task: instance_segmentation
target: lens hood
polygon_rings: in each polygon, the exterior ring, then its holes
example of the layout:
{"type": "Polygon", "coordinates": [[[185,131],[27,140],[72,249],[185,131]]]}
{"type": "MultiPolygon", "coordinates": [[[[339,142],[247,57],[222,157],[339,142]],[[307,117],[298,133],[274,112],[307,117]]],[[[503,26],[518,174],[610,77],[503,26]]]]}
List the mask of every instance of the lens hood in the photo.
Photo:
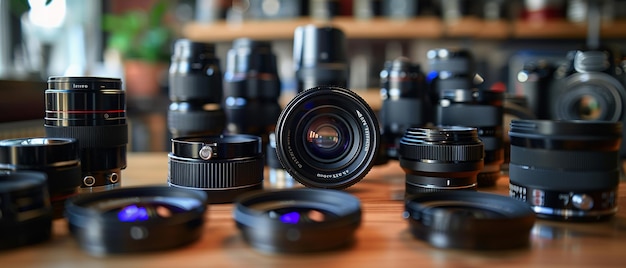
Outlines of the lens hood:
{"type": "Polygon", "coordinates": [[[111,254],[163,250],[186,245],[200,238],[204,222],[205,204],[207,197],[203,192],[159,186],[123,188],[89,194],[84,194],[68,199],[66,206],[66,218],[68,219],[70,232],[77,240],[82,249],[93,256],[100,256],[111,254]]]}
{"type": "Polygon", "coordinates": [[[437,192],[420,195],[407,200],[403,216],[408,220],[410,229],[415,238],[425,241],[438,248],[451,248],[487,250],[516,248],[528,246],[530,232],[535,220],[535,215],[528,205],[523,202],[504,196],[479,192],[461,191],[453,192],[437,192]]]}
{"type": "Polygon", "coordinates": [[[234,218],[246,241],[256,249],[267,252],[297,253],[323,251],[340,248],[348,245],[353,241],[355,230],[359,227],[361,220],[361,207],[359,199],[347,193],[335,190],[315,189],[291,189],[285,190],[260,191],[244,194],[237,199],[234,210],[234,218]]]}

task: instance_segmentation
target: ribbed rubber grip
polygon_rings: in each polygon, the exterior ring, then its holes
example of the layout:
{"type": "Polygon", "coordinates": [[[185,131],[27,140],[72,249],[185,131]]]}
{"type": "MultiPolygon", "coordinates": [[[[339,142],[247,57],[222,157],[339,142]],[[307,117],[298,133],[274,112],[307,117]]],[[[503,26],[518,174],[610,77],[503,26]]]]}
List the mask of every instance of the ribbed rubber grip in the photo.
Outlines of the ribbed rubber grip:
{"type": "Polygon", "coordinates": [[[169,160],[169,167],[168,182],[175,185],[195,188],[200,189],[221,189],[234,188],[257,184],[263,181],[263,172],[264,164],[262,156],[216,162],[196,161],[191,161],[174,157],[170,153],[169,160]]]}
{"type": "Polygon", "coordinates": [[[110,147],[124,145],[128,144],[128,126],[126,123],[121,125],[97,126],[45,126],[46,135],[47,137],[64,138],[74,138],[78,140],[79,148],[97,148],[110,147]]]}
{"type": "Polygon", "coordinates": [[[403,158],[416,160],[427,159],[446,161],[473,161],[483,159],[484,150],[482,144],[458,145],[445,145],[423,144],[411,144],[413,145],[400,144],[399,153],[403,158]]]}

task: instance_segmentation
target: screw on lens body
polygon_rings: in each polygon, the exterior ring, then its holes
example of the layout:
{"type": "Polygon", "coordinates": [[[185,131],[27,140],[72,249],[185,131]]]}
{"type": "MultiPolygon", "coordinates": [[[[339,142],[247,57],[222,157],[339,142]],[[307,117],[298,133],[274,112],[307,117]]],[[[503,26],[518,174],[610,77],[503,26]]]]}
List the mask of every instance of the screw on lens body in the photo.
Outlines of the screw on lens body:
{"type": "Polygon", "coordinates": [[[451,127],[437,127],[409,128],[400,141],[399,154],[400,165],[406,173],[406,196],[416,195],[431,192],[451,190],[475,190],[477,182],[477,175],[483,167],[483,156],[484,152],[483,145],[478,137],[476,128],[449,126],[451,127]]]}
{"type": "Polygon", "coordinates": [[[222,88],[222,74],[219,59],[215,56],[215,44],[195,42],[185,39],[180,39],[175,42],[169,72],[169,97],[171,102],[168,112],[168,127],[173,137],[212,135],[218,135],[223,132],[225,123],[225,114],[221,105],[223,93],[222,88]]]}
{"type": "Polygon", "coordinates": [[[332,27],[318,27],[314,25],[298,26],[294,33],[293,55],[296,72],[296,78],[298,82],[298,92],[319,86],[328,86],[347,87],[349,77],[347,51],[345,34],[340,29],[332,27]]]}
{"type": "Polygon", "coordinates": [[[54,210],[54,217],[59,218],[63,217],[64,205],[66,199],[76,194],[81,183],[81,170],[78,144],[75,139],[65,138],[25,138],[21,139],[10,139],[0,141],[0,170],[5,169],[15,171],[37,171],[46,173],[47,177],[47,188],[49,192],[50,201],[54,210]]]}
{"type": "Polygon", "coordinates": [[[430,102],[426,92],[428,92],[425,77],[421,70],[420,65],[412,63],[408,58],[401,57],[392,61],[386,62],[384,69],[380,72],[382,105],[380,113],[380,119],[382,127],[382,135],[383,139],[382,144],[385,146],[386,154],[389,158],[398,159],[397,152],[400,138],[403,136],[407,128],[424,126],[430,120],[430,102]]]}
{"type": "Polygon", "coordinates": [[[48,82],[48,88],[45,92],[46,109],[45,114],[45,125],[46,136],[50,138],[72,138],[78,140],[83,182],[80,191],[98,191],[119,187],[122,179],[121,170],[126,168],[126,147],[128,143],[128,127],[126,121],[126,97],[125,92],[122,88],[121,80],[116,78],[84,77],[49,77],[48,82]],[[116,180],[110,180],[113,176],[116,180]]]}
{"type": "Polygon", "coordinates": [[[510,196],[528,203],[540,218],[578,221],[599,220],[610,218],[617,210],[617,193],[620,169],[619,151],[622,134],[622,123],[590,121],[512,120],[510,133],[511,153],[509,170],[510,182],[510,196]]]}
{"type": "Polygon", "coordinates": [[[435,124],[473,127],[478,129],[478,134],[484,145],[485,152],[484,167],[478,175],[478,186],[493,186],[500,175],[501,166],[504,162],[503,135],[503,106],[504,93],[477,89],[474,82],[477,77],[475,70],[473,58],[470,52],[466,50],[434,49],[427,52],[431,69],[430,80],[431,96],[438,104],[435,109],[435,124]]]}

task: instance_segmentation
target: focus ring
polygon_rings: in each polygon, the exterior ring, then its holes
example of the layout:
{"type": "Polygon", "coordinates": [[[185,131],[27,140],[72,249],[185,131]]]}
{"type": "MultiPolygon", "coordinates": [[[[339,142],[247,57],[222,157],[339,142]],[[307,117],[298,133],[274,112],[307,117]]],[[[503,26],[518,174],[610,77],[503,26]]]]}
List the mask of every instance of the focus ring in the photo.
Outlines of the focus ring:
{"type": "Polygon", "coordinates": [[[586,171],[593,170],[610,170],[616,167],[616,159],[620,159],[617,151],[602,152],[586,151],[563,151],[540,149],[532,149],[515,146],[511,146],[511,155],[512,163],[527,166],[549,169],[556,167],[567,170],[582,170],[586,171]]]}
{"type": "Polygon", "coordinates": [[[170,184],[181,186],[203,189],[221,189],[246,186],[257,184],[263,180],[263,167],[264,163],[260,159],[260,157],[256,157],[234,161],[214,162],[199,162],[183,160],[170,154],[170,167],[168,180],[170,184]]]}
{"type": "Polygon", "coordinates": [[[128,124],[124,124],[120,125],[88,126],[65,126],[61,127],[45,125],[46,137],[71,137],[77,139],[79,144],[79,148],[98,148],[125,145],[128,143],[128,124]]]}
{"type": "Polygon", "coordinates": [[[400,151],[400,155],[405,158],[417,160],[424,159],[434,159],[444,161],[466,161],[479,160],[483,158],[484,150],[482,144],[462,145],[456,145],[452,146],[444,145],[422,144],[416,144],[408,145],[401,141],[400,151]]]}

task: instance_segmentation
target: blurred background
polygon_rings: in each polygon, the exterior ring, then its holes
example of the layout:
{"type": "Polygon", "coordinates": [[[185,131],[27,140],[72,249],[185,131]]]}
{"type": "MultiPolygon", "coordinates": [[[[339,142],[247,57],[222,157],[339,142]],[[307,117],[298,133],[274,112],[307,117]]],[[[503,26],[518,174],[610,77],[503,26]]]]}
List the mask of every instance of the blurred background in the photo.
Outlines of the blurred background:
{"type": "Polygon", "coordinates": [[[467,49],[473,53],[477,70],[485,80],[483,87],[499,87],[511,95],[523,95],[525,85],[519,75],[529,62],[541,61],[556,65],[566,60],[566,52],[586,46],[588,35],[600,34],[601,44],[616,55],[616,67],[623,63],[626,50],[626,0],[598,0],[600,19],[598,30],[588,27],[589,0],[366,0],[179,0],[169,1],[147,0],[0,0],[0,139],[43,136],[44,92],[48,76],[86,76],[121,77],[126,91],[131,151],[168,151],[170,135],[167,128],[168,92],[168,70],[174,40],[182,38],[215,44],[217,57],[224,71],[228,52],[235,39],[243,37],[271,42],[276,58],[281,87],[280,103],[284,105],[297,91],[293,59],[293,37],[296,27],[311,23],[332,25],[342,30],[347,38],[350,88],[365,98],[375,110],[380,108],[380,73],[386,61],[402,56],[421,64],[423,69],[427,64],[427,51],[434,48],[451,47],[467,49]]]}

